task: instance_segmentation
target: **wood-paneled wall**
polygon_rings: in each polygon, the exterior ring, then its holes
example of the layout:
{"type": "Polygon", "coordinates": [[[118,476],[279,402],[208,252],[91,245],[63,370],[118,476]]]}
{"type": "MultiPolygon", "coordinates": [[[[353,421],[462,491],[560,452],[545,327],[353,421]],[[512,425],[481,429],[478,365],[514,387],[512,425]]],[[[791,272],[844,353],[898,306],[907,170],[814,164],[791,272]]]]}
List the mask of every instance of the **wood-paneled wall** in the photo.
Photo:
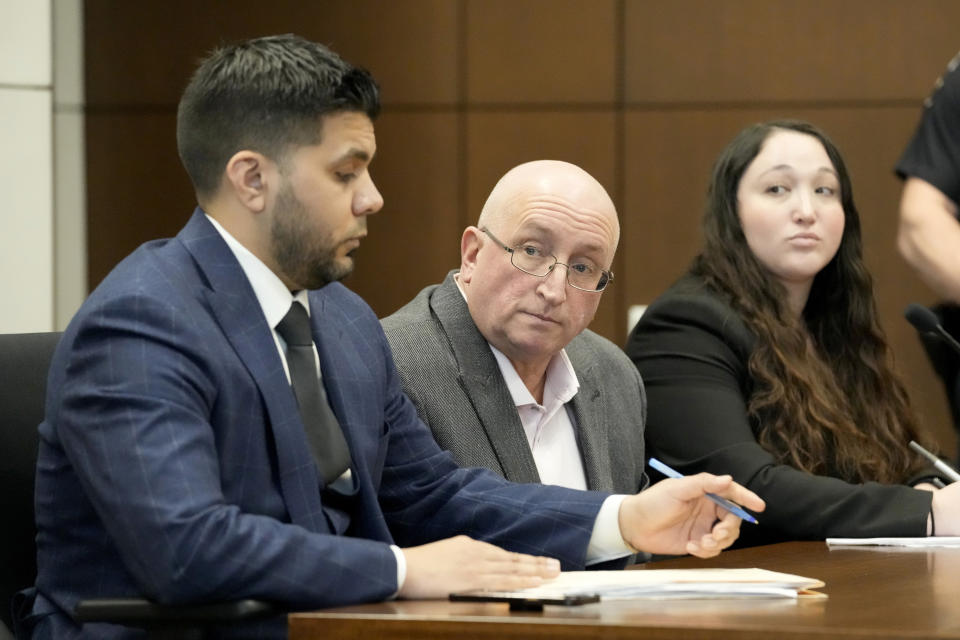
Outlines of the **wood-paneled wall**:
{"type": "Polygon", "coordinates": [[[604,183],[620,209],[623,231],[614,284],[606,294],[592,328],[622,344],[628,305],[649,302],[682,272],[699,246],[699,218],[710,165],[722,146],[745,124],[774,117],[804,117],[827,129],[846,155],[863,221],[866,251],[884,324],[918,410],[949,452],[955,449],[943,393],[901,311],[909,301],[932,302],[933,298],[894,251],[899,184],[890,171],[919,117],[920,104],[949,58],[959,49],[960,4],[954,0],[669,0],[353,0],[349,2],[169,0],[140,2],[85,0],[89,268],[91,288],[139,242],[176,233],[194,206],[192,191],[175,153],[175,105],[197,59],[217,44],[270,33],[294,32],[330,45],[350,61],[370,68],[383,87],[384,111],[376,125],[379,151],[372,170],[387,204],[370,222],[371,234],[360,251],[357,270],[346,283],[365,297],[379,315],[387,315],[458,264],[459,232],[474,221],[491,186],[511,166],[535,158],[556,158],[578,163],[604,183]]]}

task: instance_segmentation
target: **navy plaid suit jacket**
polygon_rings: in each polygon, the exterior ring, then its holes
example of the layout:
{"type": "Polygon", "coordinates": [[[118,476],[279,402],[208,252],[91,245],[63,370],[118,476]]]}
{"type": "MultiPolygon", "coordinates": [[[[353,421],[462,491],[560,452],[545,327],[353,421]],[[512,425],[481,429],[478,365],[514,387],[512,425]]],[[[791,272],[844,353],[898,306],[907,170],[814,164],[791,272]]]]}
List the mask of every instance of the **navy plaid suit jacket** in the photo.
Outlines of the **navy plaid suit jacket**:
{"type": "MultiPolygon", "coordinates": [[[[177,238],[147,243],[118,265],[84,304],[66,331],[52,363],[37,474],[38,580],[32,619],[40,637],[124,637],[125,630],[102,625],[77,628],[68,613],[80,598],[141,595],[167,604],[254,598],[277,602],[292,608],[311,608],[385,599],[396,591],[396,562],[388,544],[414,545],[462,533],[515,550],[558,557],[565,569],[581,569],[595,516],[606,494],[574,492],[554,487],[509,484],[487,471],[461,469],[437,445],[401,389],[388,346],[375,315],[361,299],[338,283],[310,292],[311,318],[328,396],[347,438],[361,490],[349,530],[335,532],[324,515],[320,481],[272,335],[248,281],[222,238],[198,208],[177,238]]],[[[271,631],[283,635],[282,619],[271,631]]],[[[267,630],[246,631],[262,637],[267,630]]]]}

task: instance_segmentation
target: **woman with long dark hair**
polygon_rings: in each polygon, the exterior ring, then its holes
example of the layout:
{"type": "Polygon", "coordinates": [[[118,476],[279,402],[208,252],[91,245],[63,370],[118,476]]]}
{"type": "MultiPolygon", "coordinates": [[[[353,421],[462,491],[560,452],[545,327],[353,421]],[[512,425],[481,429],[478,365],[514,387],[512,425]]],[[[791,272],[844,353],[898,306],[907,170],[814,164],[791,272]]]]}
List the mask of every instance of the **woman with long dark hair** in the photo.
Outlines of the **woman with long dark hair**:
{"type": "Polygon", "coordinates": [[[878,322],[871,281],[862,258],[860,224],[846,167],[835,145],[815,126],[799,121],[774,121],[745,128],[723,151],[714,165],[704,218],[704,246],[686,276],[650,306],[630,336],[626,350],[641,372],[648,396],[647,450],[682,472],[728,473],[767,501],[760,527],[744,527],[738,546],[794,539],[821,539],[831,536],[917,536],[951,533],[960,514],[960,487],[937,492],[907,442],[927,439],[918,429],[905,389],[892,368],[890,351],[878,322]]]}

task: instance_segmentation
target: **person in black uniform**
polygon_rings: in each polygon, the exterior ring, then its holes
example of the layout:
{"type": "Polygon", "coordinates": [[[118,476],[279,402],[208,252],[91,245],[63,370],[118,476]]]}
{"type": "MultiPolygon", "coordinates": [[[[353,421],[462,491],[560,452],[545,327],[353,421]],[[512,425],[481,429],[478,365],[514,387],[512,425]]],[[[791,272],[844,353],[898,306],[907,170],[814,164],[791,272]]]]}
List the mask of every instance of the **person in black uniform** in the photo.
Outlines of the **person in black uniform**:
{"type": "MultiPolygon", "coordinates": [[[[900,206],[900,223],[898,233],[898,250],[919,276],[941,299],[935,310],[947,331],[955,335],[960,333],[960,223],[957,216],[960,199],[960,68],[960,53],[950,61],[925,103],[922,117],[914,135],[896,166],[896,173],[904,182],[900,206]]],[[[921,335],[921,339],[937,372],[943,380],[956,430],[960,431],[960,357],[938,338],[921,335]]]]}
{"type": "Polygon", "coordinates": [[[960,67],[960,53],[950,61],[944,74],[939,78],[931,95],[926,99],[920,124],[896,167],[896,174],[905,180],[900,206],[900,225],[898,235],[898,248],[903,256],[925,283],[946,300],[960,304],[960,223],[957,218],[960,199],[960,67]]]}
{"type": "Polygon", "coordinates": [[[744,527],[738,547],[788,540],[842,537],[946,535],[960,532],[960,483],[937,492],[906,445],[910,439],[925,441],[915,422],[903,385],[891,368],[889,350],[878,322],[870,278],[862,259],[860,226],[847,171],[837,148],[819,129],[801,121],[781,121],[749,126],[726,147],[715,164],[704,219],[705,243],[687,275],[650,306],[628,339],[626,350],[644,379],[648,396],[647,451],[685,474],[707,471],[727,473],[765,499],[767,507],[757,527],[744,527]]]}

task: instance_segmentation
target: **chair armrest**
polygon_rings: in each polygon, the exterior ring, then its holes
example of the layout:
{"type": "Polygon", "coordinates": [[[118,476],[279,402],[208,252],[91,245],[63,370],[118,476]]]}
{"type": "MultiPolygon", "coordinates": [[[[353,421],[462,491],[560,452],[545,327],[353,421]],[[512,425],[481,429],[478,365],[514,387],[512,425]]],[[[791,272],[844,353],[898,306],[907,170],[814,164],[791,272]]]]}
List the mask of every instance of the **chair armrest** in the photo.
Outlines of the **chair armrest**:
{"type": "Polygon", "coordinates": [[[143,628],[149,627],[175,625],[201,625],[226,623],[271,615],[279,612],[272,604],[254,599],[247,599],[228,602],[196,605],[161,605],[145,599],[119,598],[115,599],[91,599],[78,602],[74,610],[74,614],[77,620],[83,622],[103,622],[143,628]]]}

